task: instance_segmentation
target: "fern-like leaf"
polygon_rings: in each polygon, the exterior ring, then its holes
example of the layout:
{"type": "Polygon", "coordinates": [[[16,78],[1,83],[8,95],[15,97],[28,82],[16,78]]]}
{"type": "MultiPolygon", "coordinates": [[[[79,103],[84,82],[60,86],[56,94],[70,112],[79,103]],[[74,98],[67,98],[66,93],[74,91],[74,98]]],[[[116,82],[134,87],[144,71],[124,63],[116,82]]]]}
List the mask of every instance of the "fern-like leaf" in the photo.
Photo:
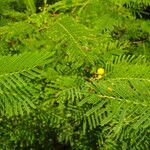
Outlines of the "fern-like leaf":
{"type": "Polygon", "coordinates": [[[1,56],[0,59],[0,108],[0,112],[1,114],[10,116],[15,114],[16,115],[21,114],[25,111],[29,112],[31,107],[35,109],[35,105],[33,104],[33,100],[31,100],[31,98],[35,92],[33,88],[29,86],[28,82],[25,80],[26,78],[31,79],[39,76],[41,71],[36,67],[42,65],[43,65],[49,62],[48,57],[49,59],[51,55],[52,57],[52,54],[46,53],[41,53],[35,52],[37,53],[26,53],[16,56],[1,56]]]}

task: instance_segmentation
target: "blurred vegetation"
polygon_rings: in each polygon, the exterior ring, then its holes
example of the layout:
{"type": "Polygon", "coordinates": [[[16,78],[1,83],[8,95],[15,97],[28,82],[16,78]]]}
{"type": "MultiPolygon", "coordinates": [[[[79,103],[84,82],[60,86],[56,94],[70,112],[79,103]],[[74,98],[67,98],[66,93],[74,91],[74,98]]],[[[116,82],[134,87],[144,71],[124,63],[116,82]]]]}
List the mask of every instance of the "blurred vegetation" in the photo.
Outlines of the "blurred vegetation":
{"type": "Polygon", "coordinates": [[[42,0],[0,0],[0,104],[0,150],[101,150],[148,150],[150,146],[150,59],[150,0],[42,0]],[[103,69],[103,73],[98,72],[103,69]]]}

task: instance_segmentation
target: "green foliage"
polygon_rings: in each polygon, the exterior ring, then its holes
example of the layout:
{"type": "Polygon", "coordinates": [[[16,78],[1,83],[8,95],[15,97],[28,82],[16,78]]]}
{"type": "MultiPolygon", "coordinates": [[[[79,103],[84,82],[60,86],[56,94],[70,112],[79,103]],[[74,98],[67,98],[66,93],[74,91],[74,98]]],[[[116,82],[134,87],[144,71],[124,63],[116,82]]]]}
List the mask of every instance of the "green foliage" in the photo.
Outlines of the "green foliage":
{"type": "Polygon", "coordinates": [[[23,0],[23,4],[24,3],[26,7],[29,12],[34,13],[36,12],[35,0],[23,0]]]}
{"type": "Polygon", "coordinates": [[[150,30],[149,13],[148,9],[150,4],[149,0],[141,0],[137,1],[129,0],[71,0],[49,1],[27,0],[29,1],[11,0],[7,1],[5,0],[0,7],[1,20],[0,35],[0,113],[0,148],[11,150],[37,149],[56,150],[60,149],[89,150],[115,150],[119,149],[126,150],[147,150],[150,146],[150,66],[150,49],[150,30]],[[105,72],[101,77],[96,72],[98,68],[104,68],[105,72]],[[147,13],[145,18],[145,12],[147,13]]]}
{"type": "Polygon", "coordinates": [[[35,94],[31,87],[25,82],[25,78],[33,79],[39,76],[41,71],[39,71],[41,70],[35,67],[42,65],[43,65],[47,62],[46,61],[51,55],[47,53],[44,54],[40,53],[26,53],[16,56],[1,56],[0,61],[0,67],[1,65],[0,72],[0,83],[1,87],[0,92],[1,97],[0,102],[1,106],[0,107],[1,112],[0,110],[1,115],[6,115],[10,116],[15,115],[13,114],[18,115],[18,113],[23,115],[23,109],[29,112],[29,107],[35,107],[31,99],[35,94]]]}

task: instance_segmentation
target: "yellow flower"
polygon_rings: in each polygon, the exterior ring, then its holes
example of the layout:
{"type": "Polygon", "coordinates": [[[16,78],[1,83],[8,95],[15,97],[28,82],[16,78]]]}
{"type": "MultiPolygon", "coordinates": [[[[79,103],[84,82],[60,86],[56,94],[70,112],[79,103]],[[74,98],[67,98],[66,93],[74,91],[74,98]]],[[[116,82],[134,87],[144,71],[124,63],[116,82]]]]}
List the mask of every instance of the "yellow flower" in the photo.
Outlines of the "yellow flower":
{"type": "Polygon", "coordinates": [[[95,79],[99,80],[100,79],[104,76],[100,75],[98,75],[95,79]]]}
{"type": "Polygon", "coordinates": [[[102,76],[103,74],[104,76],[105,70],[102,68],[98,68],[97,73],[97,74],[102,76]]]}

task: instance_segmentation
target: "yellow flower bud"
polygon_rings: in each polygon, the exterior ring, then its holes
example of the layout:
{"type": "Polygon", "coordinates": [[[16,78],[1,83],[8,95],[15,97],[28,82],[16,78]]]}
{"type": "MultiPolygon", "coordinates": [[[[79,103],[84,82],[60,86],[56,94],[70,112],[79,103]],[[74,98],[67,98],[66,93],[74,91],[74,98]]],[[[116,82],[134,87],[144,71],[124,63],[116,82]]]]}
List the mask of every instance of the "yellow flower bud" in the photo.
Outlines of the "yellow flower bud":
{"type": "Polygon", "coordinates": [[[95,79],[99,80],[100,79],[104,76],[100,75],[98,75],[95,79]]]}
{"type": "Polygon", "coordinates": [[[102,68],[98,68],[97,73],[97,74],[102,76],[103,74],[104,76],[105,70],[102,68]]]}

